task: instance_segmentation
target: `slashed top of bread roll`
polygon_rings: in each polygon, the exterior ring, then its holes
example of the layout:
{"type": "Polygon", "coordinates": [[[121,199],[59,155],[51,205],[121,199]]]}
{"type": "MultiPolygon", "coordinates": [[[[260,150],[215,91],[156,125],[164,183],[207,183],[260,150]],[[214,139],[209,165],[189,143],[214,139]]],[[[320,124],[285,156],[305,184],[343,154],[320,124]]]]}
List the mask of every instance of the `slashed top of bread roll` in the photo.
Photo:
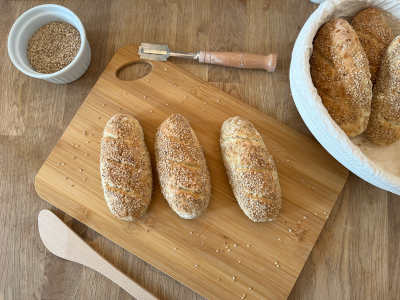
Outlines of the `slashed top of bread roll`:
{"type": "Polygon", "coordinates": [[[221,130],[220,143],[222,155],[229,181],[236,199],[243,212],[254,222],[263,222],[278,217],[281,206],[281,190],[277,170],[273,158],[269,152],[260,134],[251,122],[241,117],[237,116],[227,119],[223,124],[221,130]]]}
{"type": "Polygon", "coordinates": [[[211,194],[211,188],[210,177],[204,153],[195,133],[186,118],[179,114],[173,114],[162,123],[157,131],[155,143],[155,150],[157,166],[160,182],[162,192],[169,205],[181,218],[190,219],[198,217],[208,206],[211,194]]]}
{"type": "Polygon", "coordinates": [[[368,59],[372,82],[375,83],[379,68],[386,49],[394,37],[391,28],[388,23],[387,17],[384,12],[378,8],[371,7],[361,11],[356,15],[354,17],[351,23],[352,26],[356,32],[365,51],[368,59]]]}
{"type": "Polygon", "coordinates": [[[400,34],[391,42],[385,53],[379,72],[376,84],[374,88],[374,94],[372,102],[372,110],[370,119],[366,133],[367,138],[374,143],[381,145],[389,145],[396,141],[400,138],[400,34]]]}
{"type": "Polygon", "coordinates": [[[137,120],[131,116],[124,114],[117,114],[109,119],[104,129],[103,136],[101,143],[100,164],[101,177],[105,200],[112,214],[122,220],[131,221],[145,213],[151,201],[152,187],[152,178],[150,158],[144,139],[143,131],[141,126],[137,120]]]}
{"type": "Polygon", "coordinates": [[[357,35],[351,26],[346,20],[340,18],[331,20],[322,26],[319,30],[314,41],[313,51],[310,62],[310,69],[313,82],[318,91],[324,105],[333,119],[342,129],[347,135],[352,137],[360,134],[366,129],[371,109],[372,87],[370,76],[368,61],[357,35]]]}

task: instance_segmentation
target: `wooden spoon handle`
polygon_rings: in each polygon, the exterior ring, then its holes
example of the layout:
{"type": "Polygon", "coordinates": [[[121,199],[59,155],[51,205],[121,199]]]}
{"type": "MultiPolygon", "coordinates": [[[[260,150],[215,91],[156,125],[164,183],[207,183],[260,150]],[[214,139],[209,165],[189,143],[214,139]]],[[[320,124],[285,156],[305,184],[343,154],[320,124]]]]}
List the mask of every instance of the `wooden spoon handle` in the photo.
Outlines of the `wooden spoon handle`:
{"type": "Polygon", "coordinates": [[[253,69],[263,69],[269,72],[274,72],[276,67],[277,61],[277,54],[271,54],[266,56],[262,55],[246,53],[234,52],[216,52],[200,51],[198,59],[200,63],[212,64],[225,66],[238,68],[253,69]]]}
{"type": "Polygon", "coordinates": [[[82,264],[100,273],[117,284],[131,295],[140,300],[157,300],[157,298],[138,284],[117,269],[101,256],[84,241],[74,232],[58,218],[55,214],[48,210],[43,210],[39,213],[38,220],[38,227],[40,236],[47,249],[53,254],[65,259],[82,264]]]}

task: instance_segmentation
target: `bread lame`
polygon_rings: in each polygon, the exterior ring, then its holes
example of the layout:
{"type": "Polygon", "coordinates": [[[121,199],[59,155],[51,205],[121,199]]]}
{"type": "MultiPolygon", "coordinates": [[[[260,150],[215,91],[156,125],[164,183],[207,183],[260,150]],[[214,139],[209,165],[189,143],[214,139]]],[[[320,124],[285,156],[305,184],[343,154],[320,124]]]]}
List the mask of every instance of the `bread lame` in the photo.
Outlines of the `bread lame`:
{"type": "Polygon", "coordinates": [[[234,52],[223,52],[201,51],[195,53],[185,52],[175,52],[170,50],[167,45],[147,43],[142,43],[139,47],[138,53],[141,59],[144,59],[160,61],[166,61],[170,56],[189,59],[196,60],[200,63],[211,64],[246,69],[262,69],[271,72],[275,71],[277,63],[277,54],[270,54],[266,56],[257,54],[234,52]]]}

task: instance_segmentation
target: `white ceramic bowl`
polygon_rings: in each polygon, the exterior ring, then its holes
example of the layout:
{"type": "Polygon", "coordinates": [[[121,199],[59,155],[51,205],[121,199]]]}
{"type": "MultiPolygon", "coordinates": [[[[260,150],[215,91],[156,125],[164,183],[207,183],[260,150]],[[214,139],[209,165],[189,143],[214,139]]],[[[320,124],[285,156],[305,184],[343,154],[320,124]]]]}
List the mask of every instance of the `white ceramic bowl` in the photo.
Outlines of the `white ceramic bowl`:
{"type": "Polygon", "coordinates": [[[10,31],[8,38],[8,53],[11,60],[15,67],[28,76],[59,84],[63,84],[71,82],[81,77],[86,71],[90,63],[91,55],[90,47],[86,37],[85,29],[80,20],[72,11],[62,6],[49,4],[34,7],[26,11],[17,18],[10,31]],[[45,74],[34,71],[28,61],[26,51],[28,42],[33,33],[42,26],[53,21],[61,21],[66,22],[72,25],[80,32],[81,42],[80,48],[76,56],[69,65],[57,72],[49,74],[45,74]]]}
{"type": "Polygon", "coordinates": [[[311,78],[309,61],[313,48],[313,40],[319,28],[333,17],[347,17],[352,16],[362,9],[373,6],[378,7],[390,13],[400,20],[400,0],[327,0],[320,5],[307,20],[299,34],[293,49],[290,70],[290,85],[293,98],[300,114],[311,132],[325,149],[343,165],[358,176],[372,184],[391,192],[400,195],[400,142],[384,147],[375,146],[362,137],[350,139],[333,120],[323,105],[311,78]]]}

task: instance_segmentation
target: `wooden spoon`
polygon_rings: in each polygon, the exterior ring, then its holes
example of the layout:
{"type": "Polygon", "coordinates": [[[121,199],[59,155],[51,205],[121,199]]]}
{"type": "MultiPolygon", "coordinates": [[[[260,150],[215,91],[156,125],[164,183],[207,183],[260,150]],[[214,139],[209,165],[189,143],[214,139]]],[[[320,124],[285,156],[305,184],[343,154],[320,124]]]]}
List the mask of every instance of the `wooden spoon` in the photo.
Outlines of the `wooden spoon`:
{"type": "Polygon", "coordinates": [[[137,299],[154,300],[157,298],[121,272],[113,266],[95,251],[53,213],[48,210],[41,210],[38,216],[38,223],[39,233],[43,243],[49,251],[55,255],[70,261],[76,262],[95,270],[111,280],[137,299]]]}

